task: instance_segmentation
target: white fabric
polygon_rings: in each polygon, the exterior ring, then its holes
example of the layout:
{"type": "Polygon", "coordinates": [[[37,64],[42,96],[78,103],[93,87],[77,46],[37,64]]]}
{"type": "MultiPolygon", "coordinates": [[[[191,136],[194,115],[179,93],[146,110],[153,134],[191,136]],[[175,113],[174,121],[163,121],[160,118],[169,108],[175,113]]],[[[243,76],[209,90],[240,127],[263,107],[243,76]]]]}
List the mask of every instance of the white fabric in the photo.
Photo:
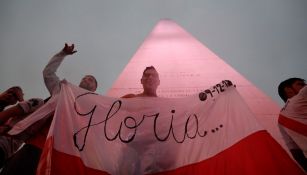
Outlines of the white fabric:
{"type": "Polygon", "coordinates": [[[45,104],[41,107],[39,108],[27,117],[24,119],[15,124],[13,128],[7,133],[11,135],[15,135],[19,134],[26,129],[36,122],[44,118],[49,117],[53,114],[57,103],[58,95],[55,95],[45,104]]]}
{"type": "MultiPolygon", "coordinates": [[[[102,96],[83,90],[71,84],[67,83],[62,85],[60,94],[56,105],[54,118],[49,131],[49,136],[54,136],[54,148],[59,151],[68,154],[80,157],[85,165],[92,168],[106,171],[112,174],[141,174],[158,172],[172,169],[197,162],[211,157],[231,146],[243,138],[255,132],[263,129],[258,123],[234,87],[223,88],[223,92],[218,92],[212,88],[205,101],[200,100],[198,94],[189,97],[176,99],[143,97],[128,99],[120,99],[102,96]],[[172,122],[172,128],[169,137],[164,140],[168,134],[172,122]],[[202,137],[198,134],[195,135],[197,129],[202,136],[206,131],[206,135],[202,137]],[[188,138],[187,136],[194,137],[196,138],[188,138]],[[196,117],[198,121],[197,125],[196,117]]],[[[34,118],[39,118],[37,114],[34,118]]]]}
{"type": "Polygon", "coordinates": [[[291,119],[295,120],[302,123],[307,124],[307,86],[306,86],[300,90],[298,94],[289,99],[288,100],[286,103],[284,108],[282,109],[281,114],[285,116],[291,117],[291,119]]]}
{"type": "Polygon", "coordinates": [[[37,98],[33,98],[26,101],[23,101],[17,104],[23,109],[23,110],[25,114],[26,114],[30,113],[34,111],[43,105],[44,103],[43,99],[37,98]]]}

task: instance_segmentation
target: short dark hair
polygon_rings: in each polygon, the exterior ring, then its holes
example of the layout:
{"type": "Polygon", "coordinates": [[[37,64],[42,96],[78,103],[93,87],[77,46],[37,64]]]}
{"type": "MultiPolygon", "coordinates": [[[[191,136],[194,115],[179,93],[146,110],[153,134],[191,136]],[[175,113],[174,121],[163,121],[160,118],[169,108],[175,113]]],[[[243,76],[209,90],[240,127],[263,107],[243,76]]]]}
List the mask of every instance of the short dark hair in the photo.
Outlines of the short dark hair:
{"type": "Polygon", "coordinates": [[[299,78],[293,77],[295,78],[290,78],[286,80],[285,80],[279,84],[278,89],[278,93],[280,97],[281,97],[284,102],[286,102],[288,98],[286,94],[285,89],[287,87],[291,87],[296,81],[300,81],[305,82],[305,80],[301,78],[299,78]]]}
{"type": "Polygon", "coordinates": [[[6,90],[8,91],[12,91],[17,90],[22,91],[21,87],[19,86],[12,86],[14,87],[10,87],[10,88],[6,90]]]}
{"type": "Polygon", "coordinates": [[[154,66],[149,66],[145,68],[143,72],[143,76],[144,74],[147,70],[152,69],[156,71],[156,70],[154,66]]]}

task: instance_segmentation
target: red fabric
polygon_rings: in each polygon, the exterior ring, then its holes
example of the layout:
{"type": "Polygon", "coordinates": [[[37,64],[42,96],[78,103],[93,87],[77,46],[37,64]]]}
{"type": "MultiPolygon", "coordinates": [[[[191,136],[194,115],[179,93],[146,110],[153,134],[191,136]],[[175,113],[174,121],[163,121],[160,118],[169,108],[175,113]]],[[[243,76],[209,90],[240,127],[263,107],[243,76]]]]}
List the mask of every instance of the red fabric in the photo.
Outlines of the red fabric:
{"type": "MultiPolygon", "coordinates": [[[[202,174],[211,175],[223,174],[238,175],[261,175],[265,174],[292,175],[304,175],[304,173],[294,162],[275,140],[265,131],[259,131],[245,138],[231,147],[213,157],[203,161],[176,169],[171,171],[158,173],[155,175],[174,175],[183,174],[204,175],[202,174]]],[[[97,175],[104,175],[109,173],[86,167],[79,157],[73,156],[53,150],[52,153],[52,168],[51,175],[61,175],[67,174],[82,175],[86,174],[97,175]]],[[[38,171],[38,175],[46,175],[42,171],[38,171]]],[[[52,139],[48,139],[47,143],[52,143],[52,139]]],[[[43,152],[43,156],[47,156],[49,155],[43,152]]],[[[41,168],[44,170],[48,169],[48,167],[41,168]]],[[[51,144],[46,144],[47,146],[51,144]]]]}
{"type": "Polygon", "coordinates": [[[54,159],[59,161],[53,161],[52,164],[52,168],[53,168],[51,172],[55,175],[59,175],[63,174],[64,175],[68,174],[79,175],[88,175],[86,174],[95,175],[105,175],[109,174],[105,172],[100,170],[96,170],[85,166],[80,158],[59,152],[54,150],[53,152],[54,156],[54,159]],[[64,164],[64,166],[61,165],[64,164]]]}
{"type": "Polygon", "coordinates": [[[279,117],[278,122],[285,127],[292,130],[305,136],[307,136],[307,125],[302,123],[286,117],[280,114],[279,117]]]}
{"type": "Polygon", "coordinates": [[[38,132],[36,132],[34,136],[30,137],[26,142],[27,143],[35,146],[41,149],[43,149],[49,130],[52,120],[50,118],[44,125],[42,129],[38,132]]]}
{"type": "Polygon", "coordinates": [[[45,148],[43,152],[41,157],[42,157],[38,168],[37,175],[66,175],[70,174],[77,175],[105,175],[109,173],[107,173],[102,171],[89,168],[84,165],[82,161],[79,157],[71,156],[71,155],[60,152],[57,151],[53,149],[53,137],[49,137],[47,141],[46,140],[45,148]]]}
{"type": "Polygon", "coordinates": [[[154,174],[157,175],[177,175],[182,174],[205,175],[217,175],[221,174],[238,175],[263,175],[267,174],[290,175],[304,175],[304,173],[294,162],[275,140],[265,131],[259,131],[247,137],[224,151],[213,157],[206,160],[170,171],[154,174]]]}
{"type": "Polygon", "coordinates": [[[54,140],[52,136],[50,137],[49,137],[44,146],[45,146],[41,155],[41,157],[37,170],[37,174],[46,175],[50,175],[51,173],[51,162],[53,158],[52,157],[53,148],[54,140]]]}

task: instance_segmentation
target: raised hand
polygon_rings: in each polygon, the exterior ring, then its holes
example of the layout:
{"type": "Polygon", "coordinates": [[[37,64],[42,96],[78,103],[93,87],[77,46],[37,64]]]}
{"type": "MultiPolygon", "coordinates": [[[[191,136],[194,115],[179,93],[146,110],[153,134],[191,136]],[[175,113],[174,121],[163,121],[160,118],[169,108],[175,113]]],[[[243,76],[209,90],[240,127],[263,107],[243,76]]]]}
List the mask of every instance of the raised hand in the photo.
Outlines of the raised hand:
{"type": "Polygon", "coordinates": [[[71,55],[77,52],[78,51],[74,50],[74,45],[73,43],[70,47],[66,42],[65,45],[63,49],[62,48],[62,52],[63,52],[67,55],[71,55]]]}

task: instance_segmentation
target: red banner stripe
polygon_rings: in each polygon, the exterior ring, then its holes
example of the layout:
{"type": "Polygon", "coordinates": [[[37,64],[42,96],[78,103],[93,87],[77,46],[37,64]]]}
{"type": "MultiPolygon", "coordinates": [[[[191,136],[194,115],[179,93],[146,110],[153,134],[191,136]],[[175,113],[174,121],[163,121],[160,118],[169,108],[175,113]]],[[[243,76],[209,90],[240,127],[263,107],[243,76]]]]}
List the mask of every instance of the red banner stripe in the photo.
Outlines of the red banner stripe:
{"type": "Polygon", "coordinates": [[[69,174],[78,175],[107,175],[109,174],[101,170],[97,170],[92,168],[86,167],[80,158],[80,157],[73,156],[53,149],[53,137],[49,137],[46,142],[39,164],[38,169],[36,174],[39,175],[65,175],[69,174]]]}
{"type": "Polygon", "coordinates": [[[213,157],[206,160],[170,171],[156,174],[154,175],[177,175],[182,174],[205,175],[203,174],[210,175],[224,174],[231,175],[273,175],[271,174],[278,175],[304,175],[304,173],[297,165],[289,156],[283,148],[265,131],[259,131],[243,139],[231,147],[227,149],[213,157]]]}
{"type": "Polygon", "coordinates": [[[307,136],[307,125],[302,123],[289,118],[284,116],[280,114],[279,116],[278,123],[279,123],[285,127],[292,130],[305,136],[307,136]]]}
{"type": "Polygon", "coordinates": [[[70,174],[75,175],[108,175],[108,173],[102,170],[98,170],[85,166],[81,159],[78,157],[67,154],[53,150],[52,172],[52,175],[66,175],[70,174]]]}
{"type": "MultiPolygon", "coordinates": [[[[275,140],[265,131],[259,131],[243,139],[231,147],[225,150],[213,157],[203,161],[166,172],[157,173],[156,175],[176,175],[183,174],[204,175],[202,174],[211,175],[223,174],[236,175],[247,175],[271,174],[280,175],[304,175],[304,173],[275,140]]],[[[91,174],[92,175],[104,175],[108,173],[90,168],[85,166],[80,158],[53,150],[52,153],[52,175],[72,174],[77,175],[91,174]]]]}

